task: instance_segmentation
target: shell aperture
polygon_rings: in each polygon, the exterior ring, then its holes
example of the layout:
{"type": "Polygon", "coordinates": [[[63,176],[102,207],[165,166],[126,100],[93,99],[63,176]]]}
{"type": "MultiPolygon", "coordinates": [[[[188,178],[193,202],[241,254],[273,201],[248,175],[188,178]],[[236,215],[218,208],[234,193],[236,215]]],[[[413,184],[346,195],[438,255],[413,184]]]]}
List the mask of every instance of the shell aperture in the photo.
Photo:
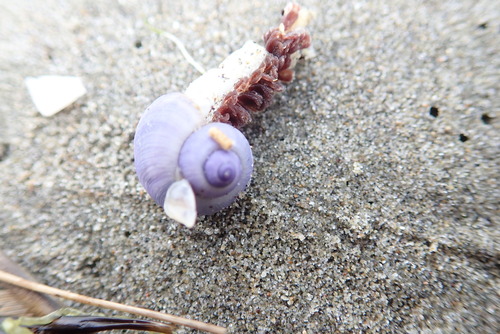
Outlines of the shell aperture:
{"type": "Polygon", "coordinates": [[[190,100],[180,93],[171,93],[162,96],[155,100],[146,110],[137,127],[134,139],[134,162],[139,180],[149,194],[159,206],[163,206],[167,191],[171,184],[179,179],[176,162],[183,144],[187,137],[201,124],[203,119],[190,100]]]}

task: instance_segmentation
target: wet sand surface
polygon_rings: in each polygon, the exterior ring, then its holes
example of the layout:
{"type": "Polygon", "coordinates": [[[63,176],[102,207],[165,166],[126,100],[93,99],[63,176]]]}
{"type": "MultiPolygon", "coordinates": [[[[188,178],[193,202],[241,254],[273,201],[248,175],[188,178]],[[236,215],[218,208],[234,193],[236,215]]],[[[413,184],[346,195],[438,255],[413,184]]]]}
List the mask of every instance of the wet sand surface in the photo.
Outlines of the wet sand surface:
{"type": "Polygon", "coordinates": [[[305,1],[301,4],[317,12],[310,29],[317,57],[297,64],[296,78],[244,132],[253,147],[255,166],[251,184],[235,204],[215,215],[201,218],[191,231],[167,218],[138,183],[133,164],[134,129],[145,108],[159,95],[182,90],[199,75],[170,40],[152,30],[146,23],[179,37],[193,57],[206,68],[214,67],[247,40],[261,41],[262,34],[277,24],[284,2],[194,1],[173,2],[13,1],[0,1],[0,76],[0,239],[3,252],[32,272],[43,283],[95,297],[136,305],[221,325],[236,333],[332,333],[336,332],[493,333],[499,330],[499,224],[500,106],[499,7],[492,1],[365,2],[305,1]],[[38,114],[24,85],[24,77],[48,74],[81,76],[89,92],[69,108],[48,119],[38,114]]]}

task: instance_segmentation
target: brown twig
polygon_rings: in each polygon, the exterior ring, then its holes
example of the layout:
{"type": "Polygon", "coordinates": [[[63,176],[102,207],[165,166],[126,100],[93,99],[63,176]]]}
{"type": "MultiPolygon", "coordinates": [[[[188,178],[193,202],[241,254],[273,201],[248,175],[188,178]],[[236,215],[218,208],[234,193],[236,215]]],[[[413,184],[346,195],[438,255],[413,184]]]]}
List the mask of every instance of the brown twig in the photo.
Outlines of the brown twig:
{"type": "MultiPolygon", "coordinates": [[[[4,284],[0,282],[0,317],[7,316],[17,316],[21,315],[26,316],[43,316],[56,310],[62,307],[61,305],[53,299],[46,295],[33,291],[21,288],[11,285],[4,284]]],[[[0,250],[0,269],[28,280],[35,281],[37,280],[27,271],[16,263],[12,261],[0,250]]]]}
{"type": "Polygon", "coordinates": [[[211,324],[180,317],[143,308],[131,306],[105,300],[90,297],[59,289],[31,281],[15,275],[10,274],[4,271],[0,270],[0,281],[30,290],[74,301],[80,303],[94,306],[147,317],[176,324],[212,333],[223,334],[227,332],[225,328],[211,324]]]}

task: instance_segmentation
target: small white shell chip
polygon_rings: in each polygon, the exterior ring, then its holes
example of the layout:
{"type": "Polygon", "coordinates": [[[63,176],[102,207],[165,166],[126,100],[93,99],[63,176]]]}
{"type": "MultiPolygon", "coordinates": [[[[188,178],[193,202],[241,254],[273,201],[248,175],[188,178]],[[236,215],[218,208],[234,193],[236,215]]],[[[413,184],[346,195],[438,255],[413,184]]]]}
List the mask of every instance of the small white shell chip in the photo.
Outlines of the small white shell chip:
{"type": "Polygon", "coordinates": [[[86,93],[86,90],[80,77],[71,76],[44,75],[45,76],[33,77],[29,77],[25,78],[25,83],[27,87],[35,106],[43,116],[48,117],[53,115],[64,109],[86,93]]]}
{"type": "Polygon", "coordinates": [[[190,184],[186,179],[182,179],[173,183],[168,189],[165,197],[164,206],[164,210],[169,217],[181,223],[189,228],[193,227],[196,221],[197,216],[195,195],[190,184]]]}

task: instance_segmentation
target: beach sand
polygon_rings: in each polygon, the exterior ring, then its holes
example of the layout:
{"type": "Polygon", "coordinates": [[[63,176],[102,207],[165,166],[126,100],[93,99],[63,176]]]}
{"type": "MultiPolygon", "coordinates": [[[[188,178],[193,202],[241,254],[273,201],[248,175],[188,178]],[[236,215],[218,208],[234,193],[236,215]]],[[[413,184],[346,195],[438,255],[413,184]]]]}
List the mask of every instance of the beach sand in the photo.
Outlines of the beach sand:
{"type": "MultiPolygon", "coordinates": [[[[284,2],[156,1],[1,1],[0,6],[0,76],[0,231],[1,249],[45,284],[104,299],[145,307],[227,327],[233,333],[471,333],[493,333],[500,330],[499,308],[500,98],[499,8],[494,1],[305,1],[301,4],[317,12],[310,28],[316,57],[298,63],[295,79],[264,114],[259,114],[244,131],[253,148],[255,166],[251,184],[234,205],[216,214],[202,218],[191,231],[167,218],[138,182],[133,165],[133,136],[138,121],[145,108],[161,94],[182,90],[200,74],[188,63],[174,43],[150,27],[167,31],[182,41],[195,60],[207,68],[214,67],[247,40],[261,41],[263,33],[277,24],[284,2]],[[38,114],[23,83],[26,77],[48,74],[81,76],[88,93],[71,106],[47,119],[38,114]]],[[[97,309],[66,303],[90,312],[97,309]]]]}

